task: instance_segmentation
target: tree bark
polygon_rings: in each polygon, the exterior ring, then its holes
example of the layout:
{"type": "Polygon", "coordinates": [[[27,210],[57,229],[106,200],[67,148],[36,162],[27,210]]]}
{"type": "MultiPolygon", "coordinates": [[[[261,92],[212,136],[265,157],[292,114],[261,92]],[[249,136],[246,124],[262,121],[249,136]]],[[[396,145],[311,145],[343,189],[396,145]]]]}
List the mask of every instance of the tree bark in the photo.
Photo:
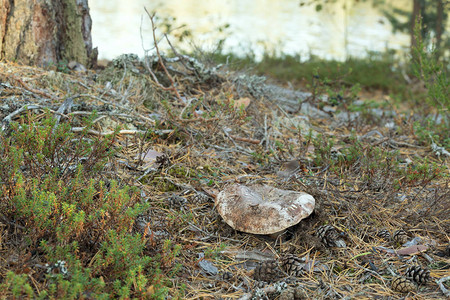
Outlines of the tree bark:
{"type": "Polygon", "coordinates": [[[63,62],[76,61],[89,67],[96,63],[97,49],[92,49],[91,30],[92,23],[87,0],[0,0],[0,59],[4,59],[30,65],[46,66],[63,62]]]}

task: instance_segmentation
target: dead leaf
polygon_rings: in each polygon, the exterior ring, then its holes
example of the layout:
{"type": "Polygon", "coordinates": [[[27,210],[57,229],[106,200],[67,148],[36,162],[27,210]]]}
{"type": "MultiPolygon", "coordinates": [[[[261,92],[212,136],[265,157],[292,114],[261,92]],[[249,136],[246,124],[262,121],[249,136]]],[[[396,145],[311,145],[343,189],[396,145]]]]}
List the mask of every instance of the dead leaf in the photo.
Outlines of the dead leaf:
{"type": "Polygon", "coordinates": [[[277,176],[281,178],[286,179],[290,177],[296,173],[300,168],[300,164],[298,160],[294,160],[292,161],[284,162],[281,166],[280,170],[277,172],[277,176]]]}
{"type": "Polygon", "coordinates": [[[150,149],[145,152],[142,153],[135,156],[135,159],[138,160],[141,158],[143,162],[143,165],[139,167],[139,169],[144,170],[148,169],[149,168],[154,168],[156,164],[157,158],[160,157],[164,156],[164,153],[161,153],[157,151],[150,149]]]}
{"type": "Polygon", "coordinates": [[[241,109],[241,106],[244,110],[250,105],[251,101],[250,98],[246,97],[244,97],[237,100],[235,100],[234,104],[234,108],[237,109],[241,109]]]}
{"type": "Polygon", "coordinates": [[[428,246],[422,245],[415,245],[408,247],[397,250],[396,253],[400,255],[414,255],[424,252],[428,249],[428,246]]]}
{"type": "Polygon", "coordinates": [[[150,149],[140,155],[136,155],[135,159],[139,159],[141,157],[144,162],[152,162],[156,160],[157,158],[157,157],[165,155],[163,154],[165,153],[161,153],[151,149],[150,149]]]}
{"type": "Polygon", "coordinates": [[[148,296],[151,296],[155,294],[155,289],[153,285],[152,285],[148,287],[146,293],[148,296]]]}

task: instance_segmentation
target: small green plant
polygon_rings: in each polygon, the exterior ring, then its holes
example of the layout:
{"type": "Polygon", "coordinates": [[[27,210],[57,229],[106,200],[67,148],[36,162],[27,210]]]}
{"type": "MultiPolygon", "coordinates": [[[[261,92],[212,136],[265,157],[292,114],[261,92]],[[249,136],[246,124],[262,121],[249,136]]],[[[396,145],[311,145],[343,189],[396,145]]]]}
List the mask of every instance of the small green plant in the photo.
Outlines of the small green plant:
{"type": "Polygon", "coordinates": [[[445,147],[450,147],[450,132],[448,129],[450,126],[449,112],[450,108],[450,82],[448,78],[448,70],[439,59],[436,48],[432,44],[430,53],[427,51],[427,47],[424,42],[421,32],[422,27],[421,18],[417,18],[414,30],[415,38],[417,42],[416,46],[412,50],[412,63],[415,74],[425,86],[426,90],[426,102],[431,108],[435,110],[435,114],[434,119],[426,118],[420,122],[415,122],[414,127],[415,133],[420,142],[427,145],[433,142],[445,147]]]}
{"type": "Polygon", "coordinates": [[[404,176],[404,180],[403,181],[404,185],[411,186],[423,186],[429,184],[433,180],[445,177],[446,168],[434,162],[430,162],[427,158],[425,160],[417,162],[413,164],[409,164],[406,169],[402,172],[404,176]]]}
{"type": "Polygon", "coordinates": [[[314,160],[315,165],[318,166],[324,167],[329,166],[333,164],[333,160],[335,159],[332,154],[332,149],[334,144],[334,140],[332,138],[328,138],[321,134],[318,134],[316,138],[312,140],[312,142],[314,146],[314,151],[315,155],[314,160]]]}
{"type": "Polygon", "coordinates": [[[262,147],[258,147],[255,151],[251,152],[251,155],[254,161],[259,164],[264,165],[262,164],[267,164],[269,161],[269,155],[262,147]]]}
{"type": "Polygon", "coordinates": [[[11,290],[11,295],[15,298],[21,299],[22,298],[26,298],[30,299],[35,298],[35,294],[32,287],[28,282],[27,274],[16,274],[11,271],[7,271],[6,277],[4,281],[0,286],[0,290],[11,290]]]}
{"type": "Polygon", "coordinates": [[[450,109],[450,82],[448,78],[448,71],[438,59],[437,50],[433,44],[430,53],[429,53],[422,37],[421,31],[422,29],[422,20],[419,16],[416,21],[414,29],[414,33],[416,41],[416,46],[412,49],[413,56],[412,54],[413,69],[416,75],[423,83],[427,91],[426,102],[436,109],[436,119],[439,112],[443,113],[446,117],[446,121],[448,124],[448,113],[450,109]]]}
{"type": "Polygon", "coordinates": [[[48,112],[43,119],[39,120],[30,115],[11,125],[12,130],[10,135],[0,131],[0,181],[2,185],[0,192],[0,215],[21,225],[16,233],[23,236],[22,249],[14,250],[22,253],[35,249],[39,261],[46,262],[38,281],[31,282],[28,276],[15,274],[23,271],[13,268],[5,276],[0,275],[0,297],[72,299],[85,298],[107,299],[112,297],[129,298],[148,298],[148,289],[153,286],[151,294],[163,298],[167,296],[166,284],[171,283],[156,269],[161,264],[169,271],[177,269],[171,264],[179,252],[180,248],[165,249],[162,264],[155,261],[148,253],[147,244],[149,237],[133,230],[133,225],[137,216],[145,212],[149,205],[141,201],[138,189],[118,184],[104,176],[106,163],[113,158],[116,133],[102,138],[92,138],[87,132],[92,128],[94,115],[84,120],[85,130],[76,136],[68,124],[58,124],[48,112]]]}

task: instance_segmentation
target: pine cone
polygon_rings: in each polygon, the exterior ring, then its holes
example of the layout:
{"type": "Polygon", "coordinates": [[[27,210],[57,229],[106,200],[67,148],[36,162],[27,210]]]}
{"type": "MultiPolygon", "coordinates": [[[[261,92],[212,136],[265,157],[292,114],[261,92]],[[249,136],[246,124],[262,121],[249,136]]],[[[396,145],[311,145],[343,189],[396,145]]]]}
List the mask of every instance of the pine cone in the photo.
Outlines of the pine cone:
{"type": "Polygon", "coordinates": [[[406,231],[402,229],[399,229],[393,233],[393,241],[402,245],[408,241],[408,235],[406,231]]]}
{"type": "Polygon", "coordinates": [[[295,300],[295,293],[294,289],[290,288],[286,288],[288,289],[283,290],[280,295],[277,299],[280,300],[295,300]]]}
{"type": "Polygon", "coordinates": [[[207,203],[211,201],[211,198],[209,196],[202,192],[197,192],[191,197],[191,201],[196,204],[202,204],[207,203]]]}
{"type": "Polygon", "coordinates": [[[377,236],[387,241],[389,241],[391,239],[391,235],[389,231],[386,229],[382,229],[384,230],[380,230],[377,234],[377,236]]]}
{"type": "Polygon", "coordinates": [[[281,261],[281,265],[284,271],[291,276],[298,277],[300,277],[304,272],[304,265],[305,265],[301,258],[291,254],[288,254],[283,257],[281,261]]]}
{"type": "Polygon", "coordinates": [[[431,279],[430,272],[428,269],[420,267],[421,266],[415,265],[417,266],[410,266],[405,272],[405,277],[412,280],[417,283],[420,284],[426,284],[431,279]]]}
{"type": "Polygon", "coordinates": [[[178,195],[172,195],[167,199],[171,208],[179,208],[184,207],[187,201],[186,198],[182,197],[178,195]]]}
{"type": "Polygon", "coordinates": [[[391,286],[393,290],[401,293],[406,293],[411,292],[416,290],[416,285],[411,281],[404,277],[402,277],[398,276],[393,279],[391,283],[391,286]]]}
{"type": "Polygon", "coordinates": [[[263,262],[258,265],[255,270],[254,277],[255,280],[269,282],[275,281],[282,276],[277,261],[273,260],[269,261],[263,262]]]}
{"type": "Polygon", "coordinates": [[[340,238],[340,234],[339,233],[335,227],[331,225],[325,225],[318,227],[316,231],[316,235],[320,238],[325,245],[329,247],[340,247],[342,248],[346,247],[346,243],[340,238]]]}

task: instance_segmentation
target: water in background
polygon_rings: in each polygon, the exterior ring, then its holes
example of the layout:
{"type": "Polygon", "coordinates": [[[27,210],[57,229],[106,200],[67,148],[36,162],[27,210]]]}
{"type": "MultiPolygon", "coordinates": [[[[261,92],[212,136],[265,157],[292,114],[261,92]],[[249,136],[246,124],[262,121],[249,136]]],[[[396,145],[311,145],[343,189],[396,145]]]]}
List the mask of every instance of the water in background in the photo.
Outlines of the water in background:
{"type": "MultiPolygon", "coordinates": [[[[276,53],[299,54],[306,59],[310,53],[323,58],[342,60],[349,56],[364,56],[369,51],[383,51],[388,48],[398,50],[406,49],[409,44],[409,34],[392,33],[390,23],[377,8],[372,7],[370,1],[357,3],[351,0],[339,0],[335,3],[324,5],[323,10],[317,13],[314,6],[299,6],[300,0],[211,0],[207,1],[193,0],[166,0],[162,1],[140,0],[97,0],[89,2],[93,21],[93,44],[99,48],[99,59],[111,59],[123,53],[135,53],[142,57],[144,49],[151,49],[153,41],[150,22],[144,10],[144,5],[150,12],[154,10],[161,19],[170,16],[176,18],[173,28],[185,23],[193,35],[194,46],[191,42],[182,42],[175,46],[187,50],[200,45],[207,50],[213,50],[221,39],[225,38],[223,50],[241,55],[253,51],[258,59],[265,51],[272,51],[276,53]],[[229,28],[224,28],[224,24],[229,24],[229,28]]],[[[411,1],[396,1],[409,5],[411,1]]],[[[176,44],[176,38],[171,39],[176,44]]]]}

